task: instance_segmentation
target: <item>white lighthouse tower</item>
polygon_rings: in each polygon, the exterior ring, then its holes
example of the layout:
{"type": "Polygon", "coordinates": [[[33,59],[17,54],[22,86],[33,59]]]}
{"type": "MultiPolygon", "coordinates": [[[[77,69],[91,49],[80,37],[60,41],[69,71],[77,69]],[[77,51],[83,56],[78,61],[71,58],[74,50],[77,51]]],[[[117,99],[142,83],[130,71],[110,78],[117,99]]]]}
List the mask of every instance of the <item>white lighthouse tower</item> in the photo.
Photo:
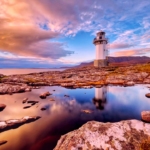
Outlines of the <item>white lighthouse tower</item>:
{"type": "Polygon", "coordinates": [[[101,31],[97,33],[96,38],[94,38],[93,43],[96,47],[96,59],[94,61],[94,66],[97,67],[104,67],[108,65],[107,57],[108,55],[107,45],[108,41],[105,37],[105,32],[101,31]]]}

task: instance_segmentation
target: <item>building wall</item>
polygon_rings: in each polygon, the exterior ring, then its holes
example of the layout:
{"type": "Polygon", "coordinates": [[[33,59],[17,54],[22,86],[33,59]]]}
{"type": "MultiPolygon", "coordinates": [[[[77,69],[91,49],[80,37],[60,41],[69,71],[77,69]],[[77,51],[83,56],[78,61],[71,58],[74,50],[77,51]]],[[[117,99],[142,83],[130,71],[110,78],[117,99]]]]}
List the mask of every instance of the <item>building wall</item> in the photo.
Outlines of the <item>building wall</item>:
{"type": "Polygon", "coordinates": [[[97,44],[96,47],[96,60],[103,59],[107,58],[106,57],[106,51],[103,50],[106,49],[106,44],[97,44]]]}
{"type": "Polygon", "coordinates": [[[96,57],[97,61],[99,59],[104,59],[103,45],[104,44],[97,44],[96,47],[96,57]]]}

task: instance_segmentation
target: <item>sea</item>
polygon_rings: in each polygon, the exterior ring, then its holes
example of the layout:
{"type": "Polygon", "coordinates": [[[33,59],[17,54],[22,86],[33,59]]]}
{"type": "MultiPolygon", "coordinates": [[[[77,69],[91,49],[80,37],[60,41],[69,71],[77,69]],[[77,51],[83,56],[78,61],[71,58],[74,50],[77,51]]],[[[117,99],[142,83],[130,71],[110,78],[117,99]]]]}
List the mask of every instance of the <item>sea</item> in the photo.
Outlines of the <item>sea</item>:
{"type": "Polygon", "coordinates": [[[59,68],[57,69],[0,69],[0,74],[8,75],[21,74],[38,73],[39,72],[56,71],[62,71],[66,69],[67,68],[59,68]]]}

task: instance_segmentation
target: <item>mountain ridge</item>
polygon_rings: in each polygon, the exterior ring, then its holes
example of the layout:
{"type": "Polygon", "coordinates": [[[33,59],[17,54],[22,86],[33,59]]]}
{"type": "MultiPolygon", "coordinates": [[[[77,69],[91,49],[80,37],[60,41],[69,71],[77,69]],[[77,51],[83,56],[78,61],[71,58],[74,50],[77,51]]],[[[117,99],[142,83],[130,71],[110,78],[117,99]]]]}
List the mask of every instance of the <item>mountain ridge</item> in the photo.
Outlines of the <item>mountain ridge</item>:
{"type": "MultiPolygon", "coordinates": [[[[150,57],[146,56],[122,56],[120,57],[108,57],[109,64],[112,66],[118,66],[116,65],[121,66],[121,65],[124,66],[128,65],[141,64],[150,62],[150,57]]],[[[93,61],[91,62],[84,62],[77,66],[74,67],[80,67],[93,65],[93,61]]]]}

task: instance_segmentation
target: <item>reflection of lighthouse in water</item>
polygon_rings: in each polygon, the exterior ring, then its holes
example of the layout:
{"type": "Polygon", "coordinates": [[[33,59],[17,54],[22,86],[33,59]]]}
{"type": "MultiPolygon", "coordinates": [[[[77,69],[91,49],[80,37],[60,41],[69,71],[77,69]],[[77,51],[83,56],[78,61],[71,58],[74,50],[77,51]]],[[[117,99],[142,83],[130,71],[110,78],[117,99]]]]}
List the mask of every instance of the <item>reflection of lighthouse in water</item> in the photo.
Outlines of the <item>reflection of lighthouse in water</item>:
{"type": "Polygon", "coordinates": [[[107,87],[106,86],[99,88],[95,88],[95,97],[93,98],[93,102],[96,107],[97,108],[102,110],[103,108],[104,110],[104,106],[106,102],[107,92],[107,87]]]}

